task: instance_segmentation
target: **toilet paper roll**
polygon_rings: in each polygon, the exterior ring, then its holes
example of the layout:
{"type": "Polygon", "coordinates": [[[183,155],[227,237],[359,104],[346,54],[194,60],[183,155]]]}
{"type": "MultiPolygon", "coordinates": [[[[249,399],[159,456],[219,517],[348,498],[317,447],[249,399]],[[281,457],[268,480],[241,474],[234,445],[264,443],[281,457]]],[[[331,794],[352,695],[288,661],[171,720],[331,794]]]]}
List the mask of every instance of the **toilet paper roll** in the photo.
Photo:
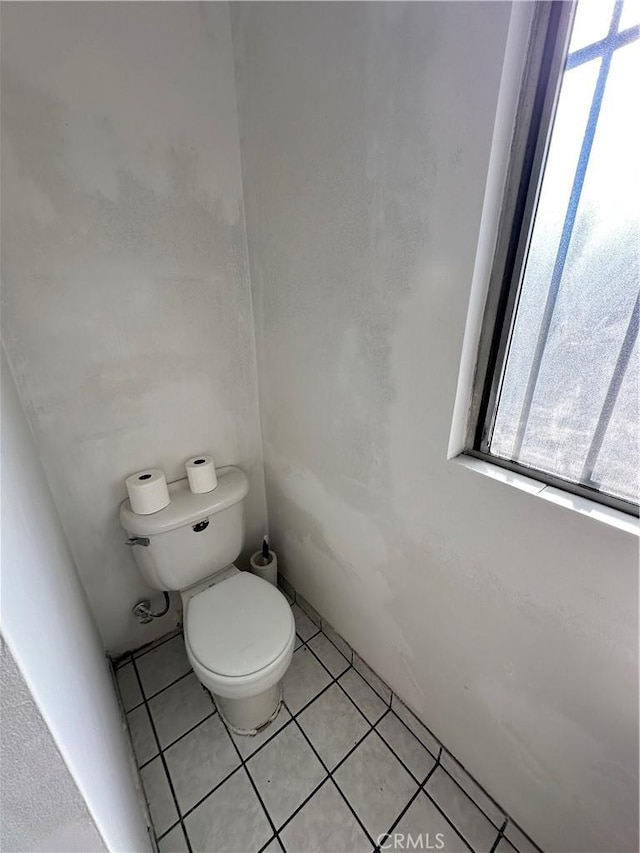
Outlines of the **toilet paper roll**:
{"type": "Polygon", "coordinates": [[[185,464],[191,492],[197,494],[209,492],[216,488],[217,484],[217,477],[213,457],[210,455],[199,455],[188,460],[185,464]]]}
{"type": "Polygon", "coordinates": [[[134,474],[126,478],[126,486],[133,512],[144,515],[151,514],[164,508],[169,504],[170,498],[165,475],[161,469],[148,469],[134,474]]]}

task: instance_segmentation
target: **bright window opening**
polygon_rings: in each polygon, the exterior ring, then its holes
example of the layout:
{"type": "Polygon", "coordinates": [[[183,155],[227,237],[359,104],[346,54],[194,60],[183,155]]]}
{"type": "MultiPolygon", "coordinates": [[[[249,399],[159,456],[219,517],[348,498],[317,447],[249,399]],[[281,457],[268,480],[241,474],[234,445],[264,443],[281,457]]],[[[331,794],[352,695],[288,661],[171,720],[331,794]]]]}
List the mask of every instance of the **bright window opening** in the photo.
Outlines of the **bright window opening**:
{"type": "Polygon", "coordinates": [[[481,450],[486,454],[635,505],[639,499],[639,410],[640,360],[638,338],[640,274],[640,117],[638,88],[640,80],[640,21],[632,19],[639,4],[585,0],[577,8],[551,136],[533,217],[526,223],[528,240],[524,263],[513,275],[512,286],[519,286],[501,362],[495,366],[493,405],[486,413],[481,450]]]}

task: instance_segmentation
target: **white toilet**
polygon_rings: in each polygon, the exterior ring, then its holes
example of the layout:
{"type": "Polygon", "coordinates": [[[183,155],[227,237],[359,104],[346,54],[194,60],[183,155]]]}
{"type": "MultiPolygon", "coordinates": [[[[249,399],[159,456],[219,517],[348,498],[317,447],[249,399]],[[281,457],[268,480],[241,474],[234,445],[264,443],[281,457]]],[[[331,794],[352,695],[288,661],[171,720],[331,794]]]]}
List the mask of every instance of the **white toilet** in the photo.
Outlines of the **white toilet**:
{"type": "Polygon", "coordinates": [[[119,519],[134,545],[134,555],[145,579],[152,588],[163,590],[180,590],[183,603],[184,635],[188,658],[198,679],[213,694],[218,710],[234,731],[243,734],[253,734],[265,726],[277,715],[281,702],[283,677],[291,661],[295,639],[295,624],[289,603],[277,588],[250,573],[240,571],[232,564],[242,549],[244,538],[244,499],[249,489],[246,475],[235,466],[217,470],[218,487],[206,494],[192,494],[186,479],[169,484],[170,504],[152,515],[138,515],[132,511],[129,500],[122,502],[119,519]]]}

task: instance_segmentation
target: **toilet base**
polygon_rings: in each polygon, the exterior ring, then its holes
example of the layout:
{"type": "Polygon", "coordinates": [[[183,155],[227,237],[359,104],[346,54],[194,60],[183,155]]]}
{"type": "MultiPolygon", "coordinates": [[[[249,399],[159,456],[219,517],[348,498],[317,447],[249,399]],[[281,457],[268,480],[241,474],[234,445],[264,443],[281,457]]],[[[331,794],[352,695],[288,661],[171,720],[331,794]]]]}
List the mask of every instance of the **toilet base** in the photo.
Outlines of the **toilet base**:
{"type": "Polygon", "coordinates": [[[219,713],[230,729],[236,734],[250,736],[257,734],[276,718],[282,703],[282,680],[272,687],[265,691],[256,695],[237,699],[226,698],[216,694],[212,695],[219,713]]]}

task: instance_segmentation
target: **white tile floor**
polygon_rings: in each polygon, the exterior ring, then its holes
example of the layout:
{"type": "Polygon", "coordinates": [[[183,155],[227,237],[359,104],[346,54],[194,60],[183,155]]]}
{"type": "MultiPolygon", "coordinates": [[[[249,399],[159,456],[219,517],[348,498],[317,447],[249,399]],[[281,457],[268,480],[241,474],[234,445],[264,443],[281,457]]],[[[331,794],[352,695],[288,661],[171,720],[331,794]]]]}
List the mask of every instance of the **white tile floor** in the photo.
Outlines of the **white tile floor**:
{"type": "Polygon", "coordinates": [[[253,738],[234,736],[227,730],[210,697],[191,672],[181,635],[175,634],[118,662],[116,677],[160,852],[185,851],[196,853],[283,851],[290,853],[353,853],[364,851],[406,849],[398,834],[420,837],[418,849],[510,853],[537,850],[433,736],[328,625],[323,633],[300,607],[293,605],[299,642],[284,684],[285,704],[270,727],[253,738]]]}

